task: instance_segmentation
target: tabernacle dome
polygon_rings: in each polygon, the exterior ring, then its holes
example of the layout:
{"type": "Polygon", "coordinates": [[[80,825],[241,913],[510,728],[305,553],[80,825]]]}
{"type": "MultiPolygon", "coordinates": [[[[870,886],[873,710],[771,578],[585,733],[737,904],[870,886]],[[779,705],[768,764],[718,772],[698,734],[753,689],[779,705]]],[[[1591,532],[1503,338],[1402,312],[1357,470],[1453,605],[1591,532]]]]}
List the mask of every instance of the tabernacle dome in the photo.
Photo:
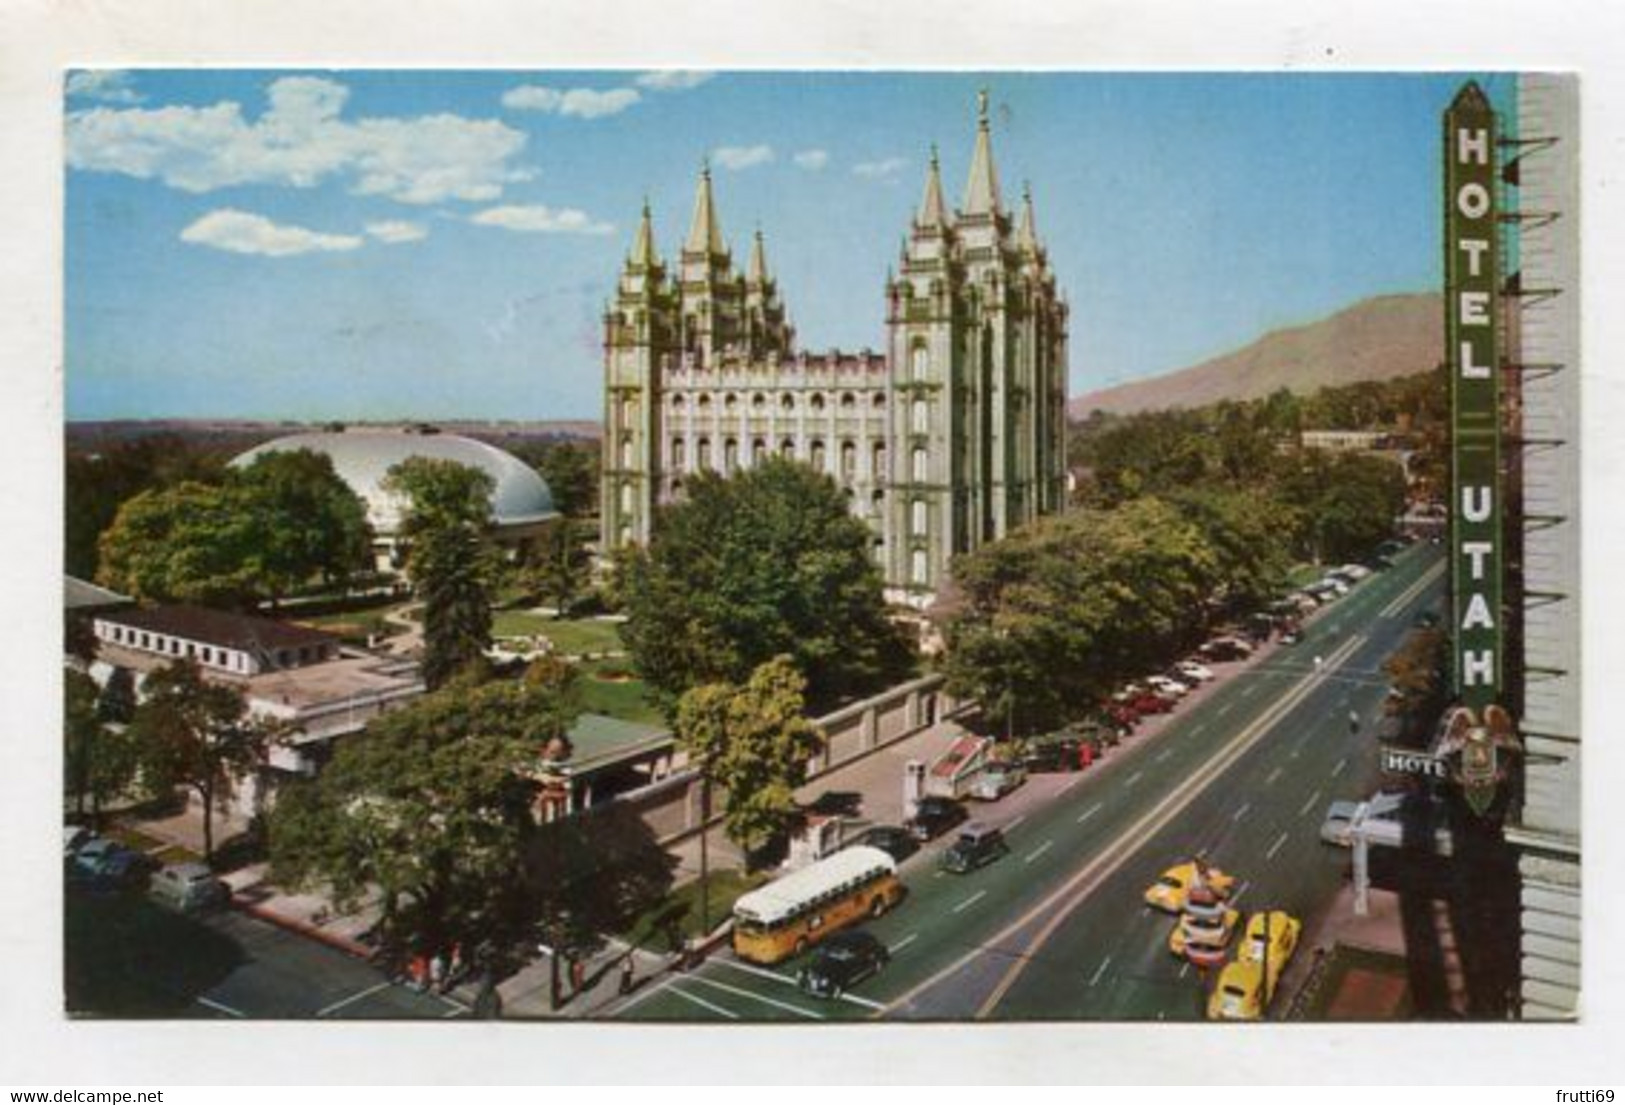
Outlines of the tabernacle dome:
{"type": "Polygon", "coordinates": [[[405,504],[400,496],[387,493],[381,485],[391,467],[411,457],[449,460],[485,471],[494,481],[492,522],[498,542],[517,545],[537,535],[557,514],[550,489],[542,477],[522,461],[499,448],[471,438],[432,431],[363,428],[334,431],[298,433],[263,443],[231,460],[232,467],[245,467],[266,453],[305,450],[329,456],[337,474],[363,500],[379,551],[379,568],[396,567],[395,540],[405,504]]]}

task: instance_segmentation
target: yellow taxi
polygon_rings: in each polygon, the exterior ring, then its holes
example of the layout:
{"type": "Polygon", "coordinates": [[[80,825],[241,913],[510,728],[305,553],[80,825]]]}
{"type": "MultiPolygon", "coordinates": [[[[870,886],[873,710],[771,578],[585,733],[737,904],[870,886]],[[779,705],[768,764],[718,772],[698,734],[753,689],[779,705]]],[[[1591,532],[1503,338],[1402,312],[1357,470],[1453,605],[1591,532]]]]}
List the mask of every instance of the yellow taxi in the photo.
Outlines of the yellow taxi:
{"type": "Polygon", "coordinates": [[[1282,970],[1295,952],[1301,933],[1301,922],[1283,911],[1270,911],[1266,913],[1255,913],[1249,918],[1238,957],[1241,962],[1268,963],[1276,973],[1282,970]]]}
{"type": "Polygon", "coordinates": [[[1281,977],[1298,944],[1301,933],[1301,922],[1281,910],[1253,914],[1249,919],[1239,952],[1235,961],[1225,966],[1209,999],[1207,1014],[1212,1020],[1261,1020],[1266,1012],[1281,977]]]}
{"type": "Polygon", "coordinates": [[[1224,967],[1208,1000],[1207,1017],[1211,1020],[1249,1021],[1262,1019],[1270,995],[1264,995],[1263,967],[1259,962],[1237,960],[1224,967]]]}
{"type": "Polygon", "coordinates": [[[1211,866],[1205,866],[1205,875],[1199,873],[1199,864],[1195,859],[1168,869],[1145,891],[1144,900],[1147,905],[1171,914],[1183,912],[1192,886],[1203,881],[1221,897],[1227,897],[1235,882],[1235,878],[1211,866]]]}

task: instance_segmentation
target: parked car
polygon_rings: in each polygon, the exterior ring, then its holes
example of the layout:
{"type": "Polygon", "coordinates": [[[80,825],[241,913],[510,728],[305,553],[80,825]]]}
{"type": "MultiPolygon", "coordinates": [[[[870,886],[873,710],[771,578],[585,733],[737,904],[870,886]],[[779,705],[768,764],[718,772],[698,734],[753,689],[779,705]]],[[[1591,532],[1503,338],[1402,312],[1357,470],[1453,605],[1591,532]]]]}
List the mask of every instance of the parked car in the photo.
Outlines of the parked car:
{"type": "Polygon", "coordinates": [[[1184,660],[1175,665],[1174,672],[1178,674],[1174,677],[1184,680],[1194,680],[1199,683],[1211,681],[1215,678],[1215,674],[1210,668],[1191,660],[1184,660]]]}
{"type": "Polygon", "coordinates": [[[1031,743],[1021,759],[1021,766],[1031,773],[1061,773],[1078,771],[1082,765],[1080,740],[1068,737],[1051,737],[1031,743]]]}
{"type": "Polygon", "coordinates": [[[82,842],[73,854],[74,862],[86,871],[93,874],[104,862],[124,848],[119,843],[108,838],[96,836],[82,842]]]}
{"type": "Polygon", "coordinates": [[[863,980],[878,973],[889,962],[889,951],[883,942],[869,932],[848,930],[834,934],[819,945],[811,961],[798,972],[797,983],[804,992],[823,998],[836,998],[863,980]]]}
{"type": "Polygon", "coordinates": [[[166,866],[152,877],[151,892],[154,896],[184,912],[199,911],[223,904],[230,899],[230,889],[224,882],[216,877],[211,869],[201,863],[183,863],[166,866]]]}
{"type": "Polygon", "coordinates": [[[94,861],[86,862],[80,857],[64,861],[67,885],[92,892],[112,894],[138,891],[146,885],[150,868],[141,855],[116,844],[110,849],[98,849],[94,861]]]}
{"type": "Polygon", "coordinates": [[[1020,764],[1010,763],[993,763],[984,768],[971,783],[970,796],[983,801],[995,801],[1021,786],[1026,780],[1026,772],[1020,764]]]}
{"type": "Polygon", "coordinates": [[[74,857],[82,847],[94,838],[89,830],[82,826],[66,825],[64,829],[64,857],[74,857]]]}
{"type": "Polygon", "coordinates": [[[1279,972],[1284,968],[1295,952],[1301,932],[1301,922],[1284,911],[1275,910],[1264,913],[1255,913],[1249,918],[1237,958],[1243,962],[1268,962],[1274,972],[1279,972]]]}
{"type": "Polygon", "coordinates": [[[1198,650],[1199,654],[1206,659],[1219,661],[1240,660],[1250,657],[1255,647],[1240,637],[1226,636],[1213,639],[1206,643],[1198,650]]]}
{"type": "Polygon", "coordinates": [[[935,796],[925,796],[918,801],[915,815],[906,822],[905,826],[914,838],[919,841],[931,840],[957,825],[968,817],[968,813],[960,803],[951,799],[935,796]]]}
{"type": "Polygon", "coordinates": [[[1159,694],[1173,697],[1177,699],[1187,695],[1193,690],[1192,686],[1178,680],[1162,675],[1152,675],[1145,681],[1152,691],[1159,694]]]}
{"type": "Polygon", "coordinates": [[[1000,829],[973,822],[964,827],[955,841],[943,855],[941,863],[943,870],[958,874],[964,874],[994,861],[1009,852],[1009,848],[1000,829]]]}
{"type": "Polygon", "coordinates": [[[1289,646],[1301,643],[1303,636],[1303,632],[1300,626],[1296,624],[1292,624],[1283,631],[1279,639],[1280,644],[1289,646]]]}
{"type": "Polygon", "coordinates": [[[842,847],[863,846],[874,847],[891,856],[895,861],[900,862],[918,850],[920,845],[910,831],[902,826],[888,825],[876,825],[866,829],[842,847]]]}

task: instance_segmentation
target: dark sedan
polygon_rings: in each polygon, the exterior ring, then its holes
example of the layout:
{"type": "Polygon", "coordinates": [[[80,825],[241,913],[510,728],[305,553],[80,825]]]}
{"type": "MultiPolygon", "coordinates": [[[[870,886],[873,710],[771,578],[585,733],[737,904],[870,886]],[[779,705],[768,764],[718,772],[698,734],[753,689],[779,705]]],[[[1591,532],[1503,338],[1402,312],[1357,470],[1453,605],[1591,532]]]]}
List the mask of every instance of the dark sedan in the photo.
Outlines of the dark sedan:
{"type": "Polygon", "coordinates": [[[919,842],[933,839],[967,819],[968,815],[963,806],[951,799],[929,795],[919,800],[915,815],[905,824],[911,835],[919,842]]]}
{"type": "Polygon", "coordinates": [[[798,972],[798,984],[803,991],[819,997],[835,998],[858,983],[880,971],[890,959],[888,949],[878,938],[864,931],[850,931],[836,934],[823,942],[815,952],[812,961],[798,972]]]}
{"type": "Polygon", "coordinates": [[[865,846],[878,848],[900,863],[919,849],[919,843],[909,830],[900,826],[888,825],[876,825],[865,830],[851,841],[847,846],[865,846]]]}

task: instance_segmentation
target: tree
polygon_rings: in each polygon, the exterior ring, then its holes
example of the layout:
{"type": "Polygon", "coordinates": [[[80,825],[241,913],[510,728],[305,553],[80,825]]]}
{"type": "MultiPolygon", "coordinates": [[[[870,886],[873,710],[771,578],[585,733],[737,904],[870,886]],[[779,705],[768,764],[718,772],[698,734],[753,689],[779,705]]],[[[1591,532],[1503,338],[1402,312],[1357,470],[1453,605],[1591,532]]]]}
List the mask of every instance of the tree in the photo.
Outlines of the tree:
{"type": "Polygon", "coordinates": [[[547,483],[557,510],[568,519],[573,520],[590,515],[596,507],[598,479],[598,449],[590,444],[572,441],[553,442],[540,457],[537,467],[547,483]]]}
{"type": "Polygon", "coordinates": [[[159,433],[127,440],[94,442],[94,451],[70,452],[66,459],[65,486],[65,556],[67,573],[83,579],[97,579],[99,564],[98,543],[102,534],[111,526],[121,506],[142,491],[169,486],[187,480],[209,483],[219,483],[230,453],[217,445],[207,444],[173,433],[159,433]]]}
{"type": "Polygon", "coordinates": [[[526,581],[536,594],[564,614],[590,581],[591,561],[582,533],[567,517],[549,525],[539,539],[525,573],[526,581]]]}
{"type": "Polygon", "coordinates": [[[732,478],[704,472],[688,482],[688,499],[661,511],[648,547],[629,549],[621,563],[618,587],[629,619],[623,634],[640,673],[670,704],[692,687],[711,682],[743,683],[756,668],[779,655],[788,655],[807,679],[809,697],[819,705],[859,692],[907,667],[908,655],[901,633],[886,617],[881,580],[872,558],[873,533],[852,514],[834,481],[788,459],[771,458],[732,478]]]}
{"type": "Polygon", "coordinates": [[[1156,499],[1138,499],[1111,510],[1084,510],[1046,519],[953,561],[954,586],[943,616],[947,650],[943,664],[951,694],[980,702],[992,718],[1005,721],[1013,732],[1028,733],[1051,728],[1095,708],[1112,687],[1161,663],[1201,629],[1206,604],[1219,582],[1219,559],[1200,528],[1171,505],[1156,499]]]}
{"type": "Polygon", "coordinates": [[[144,491],[122,505],[112,526],[101,536],[99,582],[141,600],[159,602],[182,601],[242,609],[251,606],[262,590],[256,577],[255,550],[263,534],[236,494],[225,486],[186,481],[165,489],[144,491]]]}
{"type": "Polygon", "coordinates": [[[727,835],[749,853],[781,835],[798,814],[793,792],[806,780],[809,762],[821,746],[819,734],[804,717],[806,683],[789,655],[778,656],[755,669],[742,686],[724,682],[704,684],[685,693],[677,707],[674,733],[679,745],[700,765],[700,770],[727,793],[724,824],[727,835]]]}
{"type": "Polygon", "coordinates": [[[336,474],[327,456],[301,451],[265,454],[241,472],[233,472],[219,484],[188,481],[142,492],[124,504],[101,539],[99,578],[107,585],[148,601],[183,601],[242,608],[283,595],[319,577],[329,582],[342,581],[365,564],[371,542],[363,503],[336,474]]]}
{"type": "Polygon", "coordinates": [[[213,859],[213,813],[224,806],[236,783],[263,764],[272,729],[249,715],[244,697],[235,687],[206,681],[195,663],[182,659],[149,675],[144,685],[145,698],[137,707],[129,728],[145,785],[156,791],[185,787],[197,795],[202,808],[205,860],[213,859]]]}
{"type": "Polygon", "coordinates": [[[64,767],[66,792],[74,797],[76,815],[83,820],[88,806],[92,825],[99,826],[101,810],[106,801],[123,792],[135,779],[137,765],[133,743],[121,729],[108,726],[100,714],[98,689],[91,677],[79,671],[70,669],[65,674],[64,696],[64,767]]]}
{"type": "Polygon", "coordinates": [[[392,467],[384,480],[384,490],[404,496],[408,504],[399,530],[407,548],[406,571],[424,608],[424,679],[431,690],[440,687],[461,670],[482,666],[491,641],[492,595],[498,573],[498,561],[489,533],[494,480],[481,470],[446,460],[414,457],[392,467]]]}
{"type": "Polygon", "coordinates": [[[269,832],[274,877],[290,886],[326,885],[344,907],[375,891],[382,896],[384,940],[398,952],[443,953],[458,945],[467,951],[505,952],[528,939],[537,918],[540,889],[527,874],[537,842],[534,806],[538,788],[537,769],[547,748],[567,731],[578,707],[554,675],[543,672],[538,678],[480,684],[461,679],[373,722],[366,734],[340,743],[332,761],[317,779],[287,787],[270,815],[269,832]]]}
{"type": "Polygon", "coordinates": [[[325,584],[341,584],[368,563],[372,537],[363,502],[337,474],[329,456],[304,450],[274,451],[259,455],[249,466],[232,474],[231,482],[259,535],[253,552],[252,569],[260,591],[273,597],[285,594],[319,577],[325,584]]]}

